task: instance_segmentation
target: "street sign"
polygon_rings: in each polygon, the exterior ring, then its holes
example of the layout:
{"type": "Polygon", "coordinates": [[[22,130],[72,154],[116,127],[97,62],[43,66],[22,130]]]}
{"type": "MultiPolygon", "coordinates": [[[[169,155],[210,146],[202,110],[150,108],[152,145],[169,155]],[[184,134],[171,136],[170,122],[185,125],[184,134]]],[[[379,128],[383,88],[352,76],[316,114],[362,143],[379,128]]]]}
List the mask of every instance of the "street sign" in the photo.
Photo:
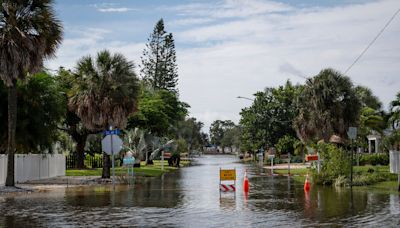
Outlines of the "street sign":
{"type": "Polygon", "coordinates": [[[123,143],[119,136],[115,135],[108,135],[104,137],[102,141],[102,151],[109,155],[114,154],[118,154],[120,151],[122,147],[123,143]]]}
{"type": "Polygon", "coordinates": [[[120,134],[120,130],[118,129],[114,129],[116,130],[108,130],[104,131],[104,135],[107,135],[105,136],[110,135],[119,135],[120,134]]]}
{"type": "Polygon", "coordinates": [[[357,134],[357,128],[355,127],[349,127],[347,134],[349,138],[354,140],[355,138],[356,140],[357,134]]]}
{"type": "Polygon", "coordinates": [[[269,154],[268,157],[268,159],[271,159],[275,158],[275,155],[271,154],[273,155],[269,154]]]}
{"type": "Polygon", "coordinates": [[[316,154],[308,154],[310,155],[306,155],[306,161],[317,161],[319,158],[320,157],[316,154]]]}
{"type": "Polygon", "coordinates": [[[220,181],[232,180],[235,181],[236,179],[236,171],[235,169],[229,170],[224,170],[220,169],[220,181]]]}
{"type": "Polygon", "coordinates": [[[123,159],[123,163],[124,167],[126,165],[133,165],[135,161],[135,158],[133,157],[126,157],[123,159]]]}

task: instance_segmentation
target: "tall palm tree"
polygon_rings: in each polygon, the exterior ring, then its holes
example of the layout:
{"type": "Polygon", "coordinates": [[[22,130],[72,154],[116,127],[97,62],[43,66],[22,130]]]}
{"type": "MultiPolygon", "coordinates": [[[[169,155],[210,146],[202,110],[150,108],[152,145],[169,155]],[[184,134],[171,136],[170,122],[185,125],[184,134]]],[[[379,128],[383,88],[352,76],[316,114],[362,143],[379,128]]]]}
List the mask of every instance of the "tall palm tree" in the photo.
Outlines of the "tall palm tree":
{"type": "Polygon", "coordinates": [[[15,141],[17,118],[17,97],[16,86],[17,80],[22,80],[29,74],[36,72],[42,68],[44,59],[53,57],[57,48],[62,40],[62,27],[60,22],[56,17],[52,5],[53,0],[0,0],[0,77],[4,82],[7,87],[8,93],[8,139],[7,148],[8,160],[6,186],[14,186],[14,163],[15,141]]]}
{"type": "Polygon", "coordinates": [[[294,123],[297,134],[303,142],[312,141],[316,142],[322,139],[327,143],[332,135],[337,135],[342,138],[346,138],[346,133],[349,126],[358,126],[359,113],[361,105],[350,78],[347,77],[332,69],[324,69],[316,76],[307,80],[306,84],[299,98],[299,113],[294,123]]]}
{"type": "MultiPolygon", "coordinates": [[[[126,126],[128,116],[135,112],[137,108],[137,101],[139,89],[139,81],[134,70],[134,64],[126,59],[123,55],[119,54],[111,55],[109,51],[105,50],[98,53],[96,59],[89,56],[82,58],[77,65],[77,75],[76,82],[70,92],[68,104],[70,110],[73,110],[82,121],[85,127],[90,130],[105,130],[110,126],[122,129],[126,126]]],[[[104,162],[102,178],[110,178],[110,159],[108,155],[103,155],[104,162]]]]}

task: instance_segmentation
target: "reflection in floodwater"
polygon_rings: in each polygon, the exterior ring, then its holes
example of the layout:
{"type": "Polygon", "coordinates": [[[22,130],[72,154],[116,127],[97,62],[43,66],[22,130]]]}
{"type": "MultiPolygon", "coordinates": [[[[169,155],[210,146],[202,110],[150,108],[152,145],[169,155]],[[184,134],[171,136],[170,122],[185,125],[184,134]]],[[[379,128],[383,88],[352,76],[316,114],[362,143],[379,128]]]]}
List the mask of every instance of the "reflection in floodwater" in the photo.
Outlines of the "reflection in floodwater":
{"type": "Polygon", "coordinates": [[[193,166],[169,173],[159,178],[148,178],[136,179],[132,185],[117,185],[114,192],[112,186],[89,186],[69,188],[61,188],[47,192],[5,197],[0,197],[0,227],[23,227],[42,226],[49,227],[72,226],[129,226],[222,227],[322,226],[375,226],[392,227],[400,224],[400,204],[399,195],[374,192],[359,191],[342,188],[337,189],[313,186],[309,192],[304,192],[303,184],[296,182],[290,177],[269,176],[257,165],[245,165],[237,162],[236,158],[232,156],[207,156],[198,159],[193,166]],[[237,193],[219,193],[219,168],[237,168],[237,193]],[[248,194],[243,193],[243,175],[247,168],[250,185],[250,190],[248,194]]]}

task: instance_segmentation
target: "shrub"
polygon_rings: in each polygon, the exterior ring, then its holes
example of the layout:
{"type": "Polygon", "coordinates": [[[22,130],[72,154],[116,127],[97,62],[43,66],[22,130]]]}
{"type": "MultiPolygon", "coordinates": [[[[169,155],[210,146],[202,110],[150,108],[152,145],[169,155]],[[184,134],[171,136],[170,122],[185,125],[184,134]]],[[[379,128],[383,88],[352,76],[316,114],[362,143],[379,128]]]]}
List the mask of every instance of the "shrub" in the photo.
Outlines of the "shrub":
{"type": "Polygon", "coordinates": [[[317,184],[332,185],[339,176],[343,176],[342,179],[348,177],[350,169],[350,160],[347,152],[333,144],[322,143],[317,146],[320,156],[323,161],[321,167],[319,175],[314,169],[314,178],[317,184]]]}
{"type": "Polygon", "coordinates": [[[361,154],[359,160],[360,165],[388,165],[389,163],[389,158],[388,154],[384,154],[380,153],[378,154],[361,154]]]}
{"type": "Polygon", "coordinates": [[[289,135],[285,135],[284,137],[280,138],[278,142],[275,145],[276,150],[276,154],[278,157],[282,154],[286,154],[289,153],[293,154],[294,152],[294,143],[296,142],[296,138],[293,137],[289,135]]]}

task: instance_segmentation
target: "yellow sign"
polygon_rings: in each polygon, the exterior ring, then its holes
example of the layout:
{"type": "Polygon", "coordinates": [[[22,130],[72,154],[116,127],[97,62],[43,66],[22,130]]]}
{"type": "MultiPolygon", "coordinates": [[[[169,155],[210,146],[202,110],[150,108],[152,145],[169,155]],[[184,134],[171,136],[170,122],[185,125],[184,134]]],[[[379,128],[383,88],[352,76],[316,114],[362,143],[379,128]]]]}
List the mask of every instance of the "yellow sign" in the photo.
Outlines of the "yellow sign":
{"type": "Polygon", "coordinates": [[[231,180],[235,181],[236,179],[236,174],[235,169],[231,169],[233,170],[220,170],[220,180],[222,181],[231,180]]]}

